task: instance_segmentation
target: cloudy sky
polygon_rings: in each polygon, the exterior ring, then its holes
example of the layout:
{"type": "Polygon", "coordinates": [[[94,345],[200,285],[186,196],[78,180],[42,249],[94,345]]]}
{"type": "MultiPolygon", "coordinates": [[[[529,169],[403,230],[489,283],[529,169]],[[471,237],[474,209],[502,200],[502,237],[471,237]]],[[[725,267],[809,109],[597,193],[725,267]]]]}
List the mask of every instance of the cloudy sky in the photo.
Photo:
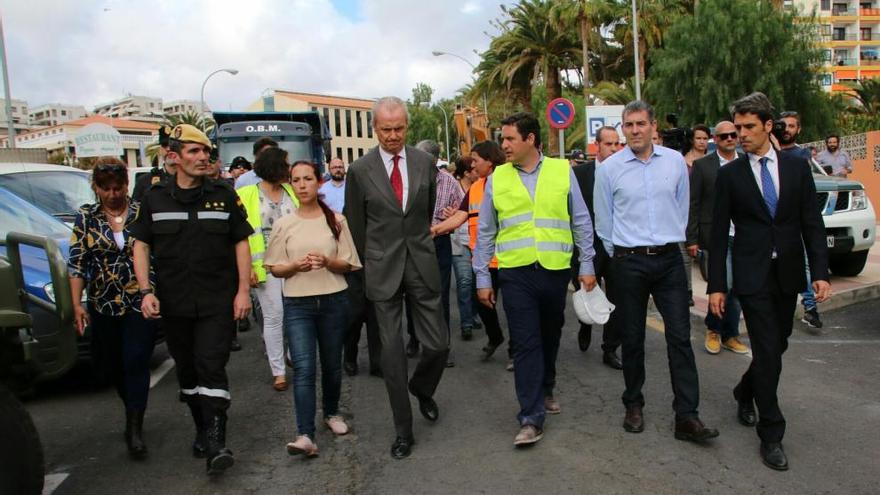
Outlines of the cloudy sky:
{"type": "Polygon", "coordinates": [[[26,100],[31,107],[46,103],[82,104],[88,109],[127,94],[154,96],[167,100],[184,99],[198,100],[201,83],[210,72],[220,68],[239,69],[238,75],[218,74],[208,82],[205,93],[207,105],[219,110],[240,110],[271,88],[349,96],[372,97],[395,95],[408,98],[417,82],[428,82],[439,97],[448,97],[471,80],[471,67],[452,56],[433,57],[432,50],[453,52],[477,64],[479,58],[472,50],[484,51],[490,41],[485,32],[495,33],[489,22],[500,15],[499,0],[163,0],[0,0],[13,98],[26,100]]]}

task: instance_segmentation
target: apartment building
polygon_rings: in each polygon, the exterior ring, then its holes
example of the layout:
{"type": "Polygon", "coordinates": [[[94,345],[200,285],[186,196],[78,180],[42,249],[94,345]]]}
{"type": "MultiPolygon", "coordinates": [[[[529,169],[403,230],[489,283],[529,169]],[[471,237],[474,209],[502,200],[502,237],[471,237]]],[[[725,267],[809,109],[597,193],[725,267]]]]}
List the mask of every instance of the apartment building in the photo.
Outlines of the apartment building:
{"type": "Polygon", "coordinates": [[[93,113],[116,119],[124,119],[158,123],[162,122],[164,109],[162,99],[153,97],[130,95],[130,94],[122,98],[96,106],[93,113]]]}
{"type": "Polygon", "coordinates": [[[847,91],[844,83],[857,81],[866,78],[880,77],[880,0],[787,0],[785,4],[807,14],[815,12],[817,16],[818,26],[826,69],[821,75],[821,82],[826,91],[847,91]]]}
{"type": "MultiPolygon", "coordinates": [[[[190,113],[203,113],[203,110],[201,102],[193,100],[175,100],[166,102],[162,106],[162,111],[167,115],[190,113]]],[[[206,104],[204,111],[210,112],[210,110],[206,104]]]]}
{"type": "MultiPolygon", "coordinates": [[[[26,132],[30,127],[28,107],[28,103],[25,100],[11,99],[11,112],[13,124],[16,133],[26,132]]],[[[8,118],[6,112],[6,100],[0,97],[0,135],[5,136],[8,134],[8,118]]]]}
{"type": "Polygon", "coordinates": [[[317,111],[322,115],[332,134],[331,155],[342,159],[347,165],[363,155],[371,148],[378,145],[373,133],[371,110],[374,100],[369,99],[333,96],[274,89],[269,91],[262,97],[248,107],[247,111],[317,111]]]}
{"type": "Polygon", "coordinates": [[[40,127],[55,126],[68,121],[85,118],[88,114],[84,106],[78,105],[70,105],[51,103],[31,108],[29,112],[30,125],[33,127],[40,127]]]}

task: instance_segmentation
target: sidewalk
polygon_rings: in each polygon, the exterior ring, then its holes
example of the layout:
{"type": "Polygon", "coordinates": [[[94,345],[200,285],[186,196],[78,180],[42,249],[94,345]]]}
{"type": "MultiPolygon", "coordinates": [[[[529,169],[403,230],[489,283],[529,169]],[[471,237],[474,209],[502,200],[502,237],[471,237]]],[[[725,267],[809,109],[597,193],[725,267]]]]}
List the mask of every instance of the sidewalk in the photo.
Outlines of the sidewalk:
{"type": "MultiPolygon", "coordinates": [[[[880,242],[875,242],[869,252],[868,259],[864,269],[857,277],[841,277],[831,274],[832,297],[827,301],[818,305],[819,313],[851,305],[863,301],[880,298],[880,242]]],[[[705,317],[707,311],[708,299],[706,292],[707,283],[703,279],[695,262],[692,273],[693,295],[695,306],[691,308],[691,313],[696,316],[705,317]]],[[[798,302],[795,317],[799,320],[803,314],[803,306],[798,302]]],[[[741,321],[741,327],[744,331],[744,322],[741,321]]],[[[880,241],[880,232],[876,237],[880,241]]]]}

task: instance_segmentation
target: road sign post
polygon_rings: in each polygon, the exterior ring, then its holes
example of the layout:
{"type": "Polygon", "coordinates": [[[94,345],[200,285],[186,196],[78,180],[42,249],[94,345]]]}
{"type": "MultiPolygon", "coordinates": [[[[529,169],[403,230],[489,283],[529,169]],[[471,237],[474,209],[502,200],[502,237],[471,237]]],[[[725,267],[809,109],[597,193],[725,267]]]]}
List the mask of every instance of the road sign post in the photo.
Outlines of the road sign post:
{"type": "Polygon", "coordinates": [[[546,117],[550,127],[558,130],[559,136],[559,157],[563,159],[565,158],[564,130],[571,125],[574,119],[575,113],[574,105],[570,100],[563,98],[556,98],[548,103],[546,110],[546,117]]]}

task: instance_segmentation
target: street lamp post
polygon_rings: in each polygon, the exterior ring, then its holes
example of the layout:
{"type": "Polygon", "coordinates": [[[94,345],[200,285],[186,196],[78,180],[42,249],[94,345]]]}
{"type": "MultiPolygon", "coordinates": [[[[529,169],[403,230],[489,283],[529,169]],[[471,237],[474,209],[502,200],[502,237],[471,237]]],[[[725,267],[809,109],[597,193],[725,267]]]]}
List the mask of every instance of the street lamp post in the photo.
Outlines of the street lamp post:
{"type": "Polygon", "coordinates": [[[638,28],[637,13],[636,0],[632,0],[632,14],[634,53],[635,75],[635,94],[636,100],[640,100],[641,96],[639,64],[639,41],[638,28]]]}
{"type": "Polygon", "coordinates": [[[205,97],[204,93],[206,84],[211,77],[221,72],[225,72],[235,76],[239,71],[236,69],[231,69],[225,68],[223,69],[219,69],[209,74],[205,79],[201,87],[200,96],[201,94],[200,103],[201,107],[200,109],[200,113],[204,114],[205,110],[205,97]]]}
{"type": "Polygon", "coordinates": [[[0,63],[2,63],[2,72],[5,96],[5,110],[8,126],[7,143],[7,147],[12,148],[16,148],[15,139],[15,131],[12,113],[11,90],[10,91],[7,63],[5,44],[5,39],[2,26],[2,18],[0,18],[0,63]]]}
{"type": "MultiPolygon", "coordinates": [[[[443,106],[438,104],[437,107],[440,108],[444,116],[445,145],[446,153],[446,160],[451,162],[451,158],[449,144],[449,135],[448,116],[447,112],[443,106]]],[[[421,106],[429,107],[431,106],[431,102],[421,102],[421,106]]]]}
{"type": "MultiPolygon", "coordinates": [[[[436,57],[446,55],[451,56],[457,58],[461,60],[467,64],[472,67],[472,76],[476,71],[476,66],[471,62],[465,58],[459,55],[453,53],[442,51],[434,50],[436,51],[432,51],[432,55],[436,57]]],[[[487,94],[484,90],[483,94],[484,112],[488,120],[487,94]]]]}

